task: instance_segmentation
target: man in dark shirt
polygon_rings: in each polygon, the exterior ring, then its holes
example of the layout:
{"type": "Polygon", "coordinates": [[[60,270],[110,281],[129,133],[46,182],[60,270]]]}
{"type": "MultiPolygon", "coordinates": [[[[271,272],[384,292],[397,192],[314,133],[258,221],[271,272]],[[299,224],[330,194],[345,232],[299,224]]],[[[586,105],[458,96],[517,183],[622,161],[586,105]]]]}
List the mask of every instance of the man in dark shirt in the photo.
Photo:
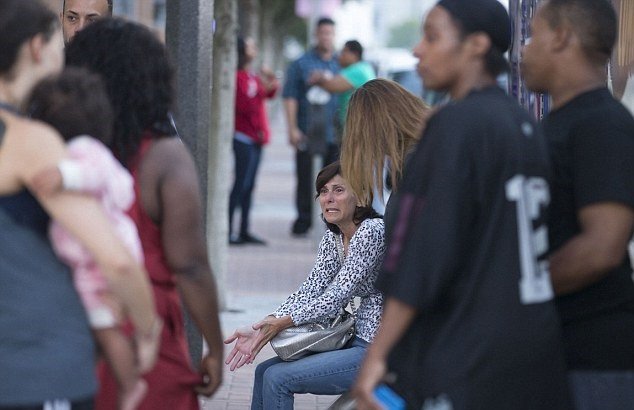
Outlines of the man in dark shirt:
{"type": "Polygon", "coordinates": [[[428,121],[424,134],[405,171],[396,204],[385,218],[393,222],[388,233],[388,249],[376,287],[387,296],[380,330],[368,352],[355,389],[361,409],[374,408],[372,390],[387,370],[396,376],[391,385],[411,409],[569,409],[560,327],[545,257],[548,248],[545,213],[550,198],[547,180],[549,172],[545,141],[529,115],[496,85],[496,77],[509,66],[503,56],[510,43],[510,21],[505,8],[495,0],[441,0],[430,12],[423,26],[424,36],[415,51],[425,86],[437,91],[448,91],[452,100],[428,121]]]}
{"type": "Polygon", "coordinates": [[[634,225],[634,120],[628,111],[614,99],[606,87],[606,64],[611,54],[617,31],[616,14],[607,0],[548,0],[538,11],[532,23],[532,41],[524,50],[523,69],[527,85],[535,91],[547,92],[552,96],[553,109],[544,122],[544,131],[548,140],[553,169],[552,202],[549,221],[550,241],[550,268],[563,328],[564,345],[572,390],[578,409],[631,409],[634,405],[634,286],[627,247],[634,225]]]}

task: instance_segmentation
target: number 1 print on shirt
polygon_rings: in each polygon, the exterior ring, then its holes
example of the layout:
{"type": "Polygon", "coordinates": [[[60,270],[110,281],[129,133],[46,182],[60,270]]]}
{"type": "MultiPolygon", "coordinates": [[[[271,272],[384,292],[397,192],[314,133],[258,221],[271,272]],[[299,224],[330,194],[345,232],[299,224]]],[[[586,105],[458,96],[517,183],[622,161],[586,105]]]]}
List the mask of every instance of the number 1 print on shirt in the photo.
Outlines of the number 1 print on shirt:
{"type": "Polygon", "coordinates": [[[514,201],[516,205],[521,273],[521,277],[519,285],[520,300],[522,304],[541,303],[553,299],[553,293],[548,266],[548,260],[537,258],[544,255],[548,248],[547,228],[544,223],[533,229],[533,222],[539,218],[541,207],[549,204],[550,200],[548,185],[544,179],[536,177],[527,178],[522,175],[517,175],[506,182],[506,196],[509,201],[514,201]]]}

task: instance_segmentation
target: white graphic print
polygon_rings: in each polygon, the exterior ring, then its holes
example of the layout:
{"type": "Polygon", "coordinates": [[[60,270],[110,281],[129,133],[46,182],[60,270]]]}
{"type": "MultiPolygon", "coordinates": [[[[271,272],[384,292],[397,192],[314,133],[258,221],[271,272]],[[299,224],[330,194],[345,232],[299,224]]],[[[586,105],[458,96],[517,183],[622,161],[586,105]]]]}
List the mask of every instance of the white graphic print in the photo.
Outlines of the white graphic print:
{"type": "Polygon", "coordinates": [[[44,410],[71,410],[71,404],[69,401],[65,400],[56,400],[54,401],[49,401],[44,404],[43,409],[44,410]]]}
{"type": "Polygon", "coordinates": [[[453,405],[449,397],[444,394],[442,394],[434,398],[427,398],[422,406],[421,410],[453,410],[453,405]]]}
{"type": "Polygon", "coordinates": [[[533,223],[540,215],[540,208],[547,205],[550,201],[548,185],[544,179],[535,177],[527,178],[522,175],[517,175],[506,182],[506,196],[508,200],[516,202],[521,272],[521,277],[519,287],[521,304],[541,303],[553,299],[553,293],[547,260],[538,260],[548,249],[547,227],[543,224],[533,229],[533,223]]]}

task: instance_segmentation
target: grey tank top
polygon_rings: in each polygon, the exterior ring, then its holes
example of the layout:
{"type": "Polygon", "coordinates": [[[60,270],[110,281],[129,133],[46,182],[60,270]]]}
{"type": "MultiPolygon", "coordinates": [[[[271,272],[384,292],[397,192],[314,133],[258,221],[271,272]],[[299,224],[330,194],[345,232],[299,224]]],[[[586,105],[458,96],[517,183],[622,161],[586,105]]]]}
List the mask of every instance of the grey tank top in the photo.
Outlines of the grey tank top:
{"type": "Polygon", "coordinates": [[[35,199],[26,190],[17,194],[0,197],[0,406],[32,405],[54,399],[82,400],[92,397],[96,389],[94,365],[95,349],[85,313],[73,285],[68,268],[56,259],[46,234],[48,218],[35,199]]]}

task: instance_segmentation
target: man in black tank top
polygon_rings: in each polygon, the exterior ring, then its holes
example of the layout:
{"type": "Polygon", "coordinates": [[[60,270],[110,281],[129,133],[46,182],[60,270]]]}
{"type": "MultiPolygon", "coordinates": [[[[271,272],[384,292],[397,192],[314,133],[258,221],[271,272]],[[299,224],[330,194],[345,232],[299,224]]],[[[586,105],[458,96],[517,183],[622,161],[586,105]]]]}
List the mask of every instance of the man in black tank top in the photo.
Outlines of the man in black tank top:
{"type": "Polygon", "coordinates": [[[527,85],[536,91],[551,93],[554,108],[544,121],[544,131],[548,139],[553,170],[552,203],[549,220],[551,273],[561,320],[570,381],[577,409],[631,409],[634,405],[634,286],[627,248],[634,224],[634,120],[626,108],[614,99],[606,86],[606,64],[611,54],[617,32],[615,11],[607,0],[548,0],[539,10],[532,23],[532,42],[525,48],[523,68],[527,85]]]}
{"type": "Polygon", "coordinates": [[[424,24],[424,37],[415,50],[426,87],[450,93],[452,100],[430,119],[415,153],[406,169],[393,211],[396,215],[388,237],[388,249],[376,287],[387,296],[381,328],[368,353],[355,390],[362,406],[369,405],[372,387],[377,383],[386,366],[396,379],[391,385],[411,409],[569,409],[569,403],[559,324],[545,256],[547,249],[546,211],[549,200],[549,169],[544,139],[528,113],[496,86],[496,76],[508,66],[503,56],[510,43],[510,20],[503,6],[495,0],[441,0],[430,12],[424,24]]]}

